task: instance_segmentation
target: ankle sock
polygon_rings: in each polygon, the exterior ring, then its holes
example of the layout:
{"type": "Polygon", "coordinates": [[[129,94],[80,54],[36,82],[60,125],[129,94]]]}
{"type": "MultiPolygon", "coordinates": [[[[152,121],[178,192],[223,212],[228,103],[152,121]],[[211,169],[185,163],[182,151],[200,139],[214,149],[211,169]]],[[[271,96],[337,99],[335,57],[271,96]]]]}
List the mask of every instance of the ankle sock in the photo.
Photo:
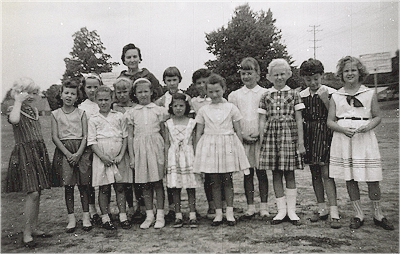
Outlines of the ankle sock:
{"type": "Polygon", "coordinates": [[[127,221],[127,214],[125,213],[119,213],[119,218],[121,223],[122,222],[127,221]]]}
{"type": "Polygon", "coordinates": [[[213,221],[222,221],[223,217],[223,213],[221,207],[220,209],[216,209],[216,215],[213,221]]]}
{"type": "Polygon", "coordinates": [[[328,212],[326,208],[326,203],[324,202],[322,203],[318,203],[318,208],[319,216],[323,216],[328,214],[328,212]]]}
{"type": "Polygon", "coordinates": [[[383,213],[381,209],[380,200],[372,200],[373,207],[374,213],[374,218],[377,220],[381,221],[384,217],[383,213]]]}
{"type": "Polygon", "coordinates": [[[111,221],[109,215],[107,214],[105,214],[101,216],[102,222],[103,223],[110,222],[111,221]]]}
{"type": "Polygon", "coordinates": [[[183,216],[181,212],[175,214],[176,218],[177,219],[181,219],[182,221],[183,217],[183,216]]]}
{"type": "Polygon", "coordinates": [[[196,212],[190,212],[189,215],[189,219],[192,220],[196,220],[196,212]]]}
{"type": "Polygon", "coordinates": [[[96,209],[95,204],[89,204],[89,212],[92,219],[93,215],[97,214],[97,213],[96,209]]]}
{"type": "Polygon", "coordinates": [[[248,209],[246,213],[246,214],[251,215],[255,214],[256,209],[255,204],[250,204],[248,205],[248,209]]]}
{"type": "Polygon", "coordinates": [[[88,227],[92,226],[91,222],[90,221],[90,216],[89,212],[83,212],[82,221],[82,223],[84,227],[88,227]]]}
{"type": "Polygon", "coordinates": [[[361,201],[359,200],[354,200],[356,201],[351,201],[351,203],[354,209],[356,214],[355,217],[357,217],[362,221],[364,219],[364,215],[361,205],[361,201]]]}
{"type": "Polygon", "coordinates": [[[72,214],[68,214],[68,223],[67,228],[70,229],[76,227],[76,219],[74,213],[70,213],[72,214]]]}
{"type": "Polygon", "coordinates": [[[337,206],[330,206],[330,215],[332,219],[340,219],[339,215],[338,208],[337,206]]]}
{"type": "Polygon", "coordinates": [[[226,217],[227,221],[235,221],[233,209],[233,207],[226,207],[226,217]]]}

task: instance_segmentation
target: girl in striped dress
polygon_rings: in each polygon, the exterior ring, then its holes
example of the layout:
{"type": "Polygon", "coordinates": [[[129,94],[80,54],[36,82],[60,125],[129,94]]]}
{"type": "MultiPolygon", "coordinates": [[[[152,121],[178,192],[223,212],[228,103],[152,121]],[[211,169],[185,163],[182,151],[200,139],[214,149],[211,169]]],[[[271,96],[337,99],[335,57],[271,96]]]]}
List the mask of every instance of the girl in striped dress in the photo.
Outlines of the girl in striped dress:
{"type": "Polygon", "coordinates": [[[358,182],[363,181],[367,182],[369,197],[373,205],[373,220],[375,224],[387,230],[394,230],[394,226],[385,217],[381,209],[380,201],[381,199],[381,192],[379,183],[382,179],[382,171],[380,153],[377,139],[373,130],[381,121],[380,110],[374,90],[369,89],[361,83],[369,74],[360,60],[354,57],[348,56],[339,60],[337,67],[337,74],[344,83],[344,87],[333,94],[330,104],[327,125],[334,131],[330,153],[330,177],[345,179],[348,193],[353,207],[356,214],[351,220],[350,229],[357,229],[364,224],[364,214],[361,205],[358,182]]]}
{"type": "Polygon", "coordinates": [[[23,240],[23,244],[30,248],[37,246],[32,237],[49,237],[51,236],[37,229],[41,190],[50,188],[50,175],[51,165],[46,147],[42,136],[38,110],[32,106],[37,99],[40,87],[36,85],[32,79],[23,77],[14,82],[11,92],[11,96],[15,101],[13,106],[8,109],[8,121],[13,127],[14,136],[16,144],[10,158],[6,181],[6,192],[26,192],[25,202],[23,240]]]}
{"type": "Polygon", "coordinates": [[[296,213],[296,196],[297,194],[294,170],[303,169],[303,164],[301,155],[305,152],[303,137],[303,132],[302,115],[301,110],[305,108],[298,91],[290,88],[286,83],[292,74],[290,67],[287,61],[283,59],[275,59],[269,64],[267,78],[275,85],[271,88],[262,96],[259,107],[259,130],[261,145],[259,168],[261,170],[273,170],[273,186],[275,193],[278,213],[273,219],[272,224],[281,224],[288,213],[289,218],[294,225],[300,225],[300,220],[296,213]],[[284,194],[283,175],[286,182],[286,194],[284,194]]]}
{"type": "Polygon", "coordinates": [[[327,119],[329,103],[329,99],[336,90],[321,84],[322,76],[324,72],[324,68],[320,60],[310,59],[303,62],[300,68],[300,74],[308,87],[299,93],[306,108],[302,111],[304,122],[304,139],[306,152],[304,156],[305,163],[308,164],[312,175],[312,183],[318,203],[319,210],[311,217],[310,222],[316,222],[319,220],[326,220],[328,217],[324,195],[325,190],[330,204],[330,213],[331,219],[330,224],[331,228],[341,228],[337,204],[336,188],[334,179],[329,177],[329,170],[328,165],[330,148],[332,136],[332,132],[327,126],[327,119]]]}

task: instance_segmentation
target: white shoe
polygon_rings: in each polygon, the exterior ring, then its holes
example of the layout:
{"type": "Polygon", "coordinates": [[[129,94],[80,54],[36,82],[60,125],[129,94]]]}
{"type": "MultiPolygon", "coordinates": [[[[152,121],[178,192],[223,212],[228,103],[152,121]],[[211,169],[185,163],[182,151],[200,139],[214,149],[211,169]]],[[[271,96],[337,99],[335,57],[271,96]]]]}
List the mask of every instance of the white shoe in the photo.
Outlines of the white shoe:
{"type": "Polygon", "coordinates": [[[154,218],[146,218],[145,220],[140,226],[141,229],[146,229],[150,228],[150,227],[154,222],[154,218]]]}
{"type": "Polygon", "coordinates": [[[164,218],[162,219],[160,218],[156,220],[154,227],[156,229],[160,229],[164,227],[165,226],[165,222],[164,218]]]}
{"type": "Polygon", "coordinates": [[[269,211],[265,210],[260,210],[260,216],[263,217],[270,217],[270,215],[269,211]]]}

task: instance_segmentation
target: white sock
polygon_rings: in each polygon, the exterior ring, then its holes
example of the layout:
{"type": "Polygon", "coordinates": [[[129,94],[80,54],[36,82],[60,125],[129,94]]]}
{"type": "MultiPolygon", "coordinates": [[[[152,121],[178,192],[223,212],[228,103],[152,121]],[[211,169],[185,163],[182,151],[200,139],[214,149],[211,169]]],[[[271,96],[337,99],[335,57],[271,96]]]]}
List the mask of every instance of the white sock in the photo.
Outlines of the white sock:
{"type": "Polygon", "coordinates": [[[153,210],[146,210],[146,219],[154,219],[154,215],[153,210]]]}
{"type": "Polygon", "coordinates": [[[108,214],[105,214],[101,216],[102,222],[103,223],[110,222],[111,221],[108,214]]]}
{"type": "Polygon", "coordinates": [[[72,214],[68,214],[68,223],[67,228],[70,229],[76,227],[76,219],[74,213],[70,213],[72,214]]]}
{"type": "Polygon", "coordinates": [[[90,221],[90,217],[89,212],[83,212],[82,221],[84,227],[88,227],[92,226],[90,221]]]}
{"type": "Polygon", "coordinates": [[[268,204],[266,203],[262,203],[261,201],[260,206],[260,214],[262,217],[265,216],[270,216],[268,209],[268,204]]]}
{"type": "Polygon", "coordinates": [[[356,214],[355,217],[357,217],[362,221],[364,219],[364,215],[361,205],[361,201],[359,200],[354,200],[356,201],[351,201],[351,203],[354,209],[356,214]]]}
{"type": "Polygon", "coordinates": [[[372,200],[373,207],[374,211],[374,218],[377,220],[381,221],[384,217],[383,213],[381,209],[380,200],[372,200]]]}
{"type": "Polygon", "coordinates": [[[272,219],[274,220],[282,220],[287,215],[287,211],[286,198],[284,195],[283,197],[277,198],[276,197],[276,202],[278,211],[277,215],[272,219]]]}
{"type": "Polygon", "coordinates": [[[227,221],[235,221],[233,209],[233,207],[228,207],[227,205],[226,210],[226,215],[227,221]]]}
{"type": "Polygon", "coordinates": [[[190,212],[189,215],[190,220],[196,220],[196,212],[190,212]]]}
{"type": "Polygon", "coordinates": [[[92,219],[93,215],[97,214],[97,213],[96,209],[95,204],[89,204],[89,212],[92,219]]]}
{"type": "Polygon", "coordinates": [[[216,215],[213,221],[222,221],[223,217],[223,214],[222,209],[216,209],[216,215]]]}
{"type": "Polygon", "coordinates": [[[248,207],[248,209],[246,213],[247,215],[251,215],[255,214],[256,209],[255,204],[249,204],[248,207]]]}
{"type": "Polygon", "coordinates": [[[332,219],[340,219],[339,215],[338,208],[337,206],[330,206],[330,215],[332,219]]]}
{"type": "Polygon", "coordinates": [[[158,219],[163,219],[164,221],[164,215],[165,217],[164,213],[164,209],[157,209],[156,218],[156,219],[160,220],[158,219]]]}
{"type": "Polygon", "coordinates": [[[122,222],[127,221],[127,214],[125,213],[119,213],[119,218],[121,223],[122,222]]]}
{"type": "Polygon", "coordinates": [[[174,214],[176,215],[176,219],[181,219],[182,221],[183,217],[183,216],[181,212],[174,214]]]}
{"type": "Polygon", "coordinates": [[[296,204],[297,190],[296,188],[294,189],[286,189],[287,208],[287,214],[291,221],[292,220],[300,220],[296,213],[296,204]]]}

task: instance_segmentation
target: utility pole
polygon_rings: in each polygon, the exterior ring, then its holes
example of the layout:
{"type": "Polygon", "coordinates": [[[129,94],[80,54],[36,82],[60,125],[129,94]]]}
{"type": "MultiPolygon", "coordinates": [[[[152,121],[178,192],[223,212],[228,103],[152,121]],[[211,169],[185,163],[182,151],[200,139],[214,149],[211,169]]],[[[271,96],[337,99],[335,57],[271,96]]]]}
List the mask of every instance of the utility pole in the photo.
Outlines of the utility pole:
{"type": "Polygon", "coordinates": [[[313,38],[315,39],[309,41],[313,41],[314,47],[313,45],[314,53],[314,59],[316,59],[316,49],[321,47],[317,47],[316,44],[317,41],[321,41],[322,40],[317,40],[316,37],[316,33],[320,31],[324,31],[322,30],[315,29],[321,25],[312,25],[314,26],[310,26],[308,27],[313,27],[313,30],[306,30],[309,32],[313,32],[313,38]]]}

